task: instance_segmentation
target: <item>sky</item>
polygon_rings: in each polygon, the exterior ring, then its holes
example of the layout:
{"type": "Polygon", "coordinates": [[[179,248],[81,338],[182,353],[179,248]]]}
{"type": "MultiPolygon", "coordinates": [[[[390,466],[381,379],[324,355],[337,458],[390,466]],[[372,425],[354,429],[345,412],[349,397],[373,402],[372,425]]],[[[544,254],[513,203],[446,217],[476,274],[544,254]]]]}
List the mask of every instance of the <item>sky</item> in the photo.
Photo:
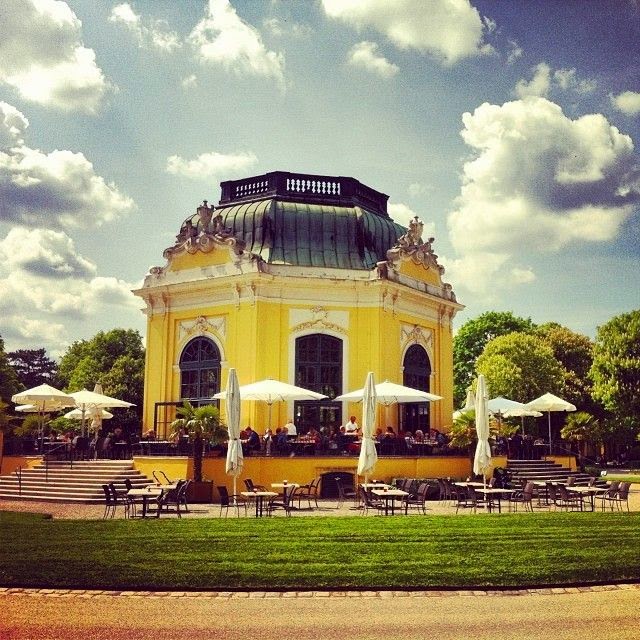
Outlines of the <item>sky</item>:
{"type": "Polygon", "coordinates": [[[460,302],[467,306],[456,318],[455,327],[487,310],[508,310],[539,323],[553,321],[590,336],[613,315],[640,308],[640,97],[640,3],[629,0],[498,1],[438,0],[157,0],[4,0],[0,16],[0,332],[7,350],[42,347],[58,358],[70,343],[118,326],[145,331],[141,301],[132,294],[151,266],[165,264],[162,251],[172,245],[182,221],[205,199],[218,203],[220,182],[276,170],[350,176],[389,195],[389,214],[401,224],[418,214],[460,302]]]}

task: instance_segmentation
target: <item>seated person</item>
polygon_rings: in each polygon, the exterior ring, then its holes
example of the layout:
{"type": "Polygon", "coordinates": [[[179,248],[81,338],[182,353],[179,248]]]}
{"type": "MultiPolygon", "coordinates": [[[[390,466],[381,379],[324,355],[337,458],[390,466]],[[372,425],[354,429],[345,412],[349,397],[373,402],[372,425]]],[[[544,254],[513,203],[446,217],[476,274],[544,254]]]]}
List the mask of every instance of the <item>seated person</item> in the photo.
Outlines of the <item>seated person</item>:
{"type": "Polygon", "coordinates": [[[289,447],[287,434],[287,430],[283,428],[278,427],[276,430],[276,434],[273,443],[273,447],[275,451],[279,453],[284,454],[289,452],[289,447]]]}
{"type": "Polygon", "coordinates": [[[351,416],[349,420],[344,426],[344,432],[347,434],[355,434],[358,430],[358,425],[355,416],[351,416]]]}
{"type": "Polygon", "coordinates": [[[297,437],[297,429],[292,419],[290,418],[288,422],[284,425],[284,427],[287,431],[287,436],[291,439],[297,437]]]}
{"type": "Polygon", "coordinates": [[[261,445],[259,436],[257,432],[253,430],[249,425],[245,429],[246,441],[243,445],[244,452],[249,455],[252,453],[260,451],[261,445]]]}

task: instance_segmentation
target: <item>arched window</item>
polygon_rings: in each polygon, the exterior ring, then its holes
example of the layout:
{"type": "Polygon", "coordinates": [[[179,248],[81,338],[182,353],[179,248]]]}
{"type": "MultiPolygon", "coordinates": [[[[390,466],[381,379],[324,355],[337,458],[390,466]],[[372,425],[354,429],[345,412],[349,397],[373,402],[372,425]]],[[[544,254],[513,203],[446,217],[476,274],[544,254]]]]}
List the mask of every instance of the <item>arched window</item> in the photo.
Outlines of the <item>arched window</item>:
{"type": "Polygon", "coordinates": [[[199,401],[204,399],[211,401],[212,396],[220,390],[220,384],[221,356],[218,348],[212,340],[204,337],[199,337],[190,341],[184,349],[180,357],[181,387],[180,395],[182,400],[199,401]]]}
{"type": "MultiPolygon", "coordinates": [[[[431,366],[427,352],[422,346],[414,344],[406,351],[403,363],[403,385],[424,391],[430,392],[430,384],[431,366]]],[[[414,432],[417,429],[421,429],[426,433],[430,428],[429,402],[423,403],[402,404],[402,429],[414,432]]]]}
{"type": "Polygon", "coordinates": [[[340,426],[342,418],[341,411],[342,404],[332,400],[342,393],[343,346],[341,339],[325,334],[312,334],[297,338],[295,342],[295,385],[329,396],[326,400],[296,402],[294,408],[294,420],[300,433],[304,433],[311,427],[323,427],[340,426]]]}

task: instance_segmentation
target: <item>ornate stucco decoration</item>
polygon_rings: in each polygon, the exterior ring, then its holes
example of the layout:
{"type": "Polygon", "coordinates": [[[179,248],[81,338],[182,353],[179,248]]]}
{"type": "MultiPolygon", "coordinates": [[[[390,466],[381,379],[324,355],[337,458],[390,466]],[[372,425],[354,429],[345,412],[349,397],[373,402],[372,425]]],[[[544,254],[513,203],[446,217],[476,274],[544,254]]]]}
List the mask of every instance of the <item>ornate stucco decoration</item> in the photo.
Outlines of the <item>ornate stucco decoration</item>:
{"type": "Polygon", "coordinates": [[[299,332],[314,329],[319,331],[328,330],[343,334],[346,334],[348,330],[349,314],[345,311],[331,311],[319,306],[308,309],[291,309],[289,321],[291,332],[299,332]]]}
{"type": "Polygon", "coordinates": [[[430,328],[421,327],[417,325],[402,324],[400,339],[401,352],[404,352],[410,346],[414,344],[418,344],[425,348],[430,358],[433,356],[433,332],[430,328]]]}
{"type": "Polygon", "coordinates": [[[224,227],[222,215],[213,216],[215,209],[205,201],[196,209],[200,220],[195,226],[189,218],[181,228],[173,247],[166,248],[162,255],[169,261],[173,256],[184,252],[194,254],[199,251],[206,253],[210,252],[216,248],[226,247],[234,257],[243,256],[246,245],[244,241],[236,239],[230,230],[224,227]]]}
{"type": "Polygon", "coordinates": [[[223,339],[226,337],[226,321],[225,317],[209,316],[210,317],[200,316],[193,320],[188,320],[180,321],[178,325],[178,342],[181,343],[185,340],[194,336],[198,336],[208,334],[213,334],[223,339]]]}
{"type": "Polygon", "coordinates": [[[396,245],[387,251],[387,260],[392,263],[397,263],[402,260],[411,260],[416,264],[421,265],[428,269],[431,268],[437,270],[440,275],[444,275],[444,267],[438,264],[437,260],[438,256],[434,252],[432,248],[433,238],[429,238],[426,243],[422,241],[422,234],[424,223],[416,216],[409,224],[407,232],[398,239],[396,245]]]}

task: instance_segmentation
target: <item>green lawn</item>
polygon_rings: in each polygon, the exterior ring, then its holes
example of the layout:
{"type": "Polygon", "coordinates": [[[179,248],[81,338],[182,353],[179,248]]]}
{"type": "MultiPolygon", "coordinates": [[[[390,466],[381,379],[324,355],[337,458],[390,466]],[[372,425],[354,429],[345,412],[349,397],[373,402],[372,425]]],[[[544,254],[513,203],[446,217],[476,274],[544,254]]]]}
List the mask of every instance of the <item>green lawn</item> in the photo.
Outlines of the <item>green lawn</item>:
{"type": "Polygon", "coordinates": [[[53,520],[37,515],[0,512],[0,585],[136,590],[243,589],[347,589],[457,587],[508,587],[640,579],[640,513],[560,513],[378,518],[351,517],[345,518],[196,519],[145,521],[115,520],[53,520]]]}
{"type": "MultiPolygon", "coordinates": [[[[608,482],[615,480],[628,482],[640,484],[640,475],[634,474],[633,475],[627,474],[628,475],[613,473],[609,473],[605,476],[601,478],[604,479],[608,482]]],[[[633,486],[632,489],[636,489],[633,486]]]]}

